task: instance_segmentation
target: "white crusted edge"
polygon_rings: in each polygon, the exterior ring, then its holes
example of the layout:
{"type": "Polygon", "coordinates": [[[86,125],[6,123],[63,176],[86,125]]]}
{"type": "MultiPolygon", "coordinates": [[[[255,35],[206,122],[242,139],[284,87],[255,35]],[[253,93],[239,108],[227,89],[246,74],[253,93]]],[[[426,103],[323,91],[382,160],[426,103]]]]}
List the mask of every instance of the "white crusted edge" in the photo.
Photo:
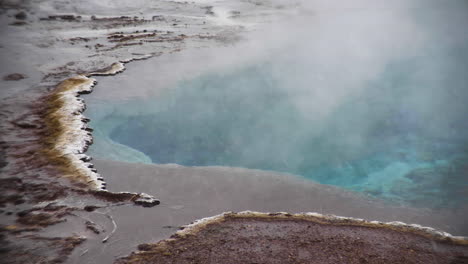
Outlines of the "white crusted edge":
{"type": "Polygon", "coordinates": [[[121,61],[114,63],[110,66],[108,70],[104,71],[92,72],[87,75],[89,76],[105,76],[114,75],[122,72],[125,70],[125,66],[124,64],[132,60],[130,60],[128,61],[121,61]]]}
{"type": "Polygon", "coordinates": [[[60,117],[60,123],[64,125],[65,131],[60,135],[55,144],[54,148],[60,152],[62,156],[68,157],[75,169],[80,173],[87,176],[90,179],[86,182],[91,189],[106,190],[106,184],[96,169],[91,169],[95,166],[90,162],[92,158],[84,154],[90,144],[92,144],[93,139],[91,131],[86,122],[87,118],[82,114],[86,107],[84,100],[80,98],[80,94],[92,92],[94,85],[98,82],[89,76],[104,76],[115,75],[124,71],[126,63],[136,60],[142,60],[150,58],[157,54],[147,54],[113,63],[106,71],[91,72],[85,75],[80,75],[74,76],[68,79],[81,79],[86,82],[77,85],[65,91],[57,91],[57,95],[64,100],[64,105],[55,112],[60,117]]]}
{"type": "Polygon", "coordinates": [[[87,147],[91,144],[93,139],[91,133],[87,131],[88,127],[87,123],[83,121],[86,117],[81,113],[86,109],[83,99],[79,98],[80,93],[91,92],[96,80],[83,75],[79,75],[69,78],[72,79],[79,79],[84,80],[84,82],[64,91],[57,91],[56,93],[64,102],[63,106],[59,109],[56,112],[61,124],[63,124],[64,132],[57,138],[54,146],[55,150],[59,151],[62,156],[66,156],[71,162],[73,167],[82,174],[88,176],[89,180],[87,183],[91,186],[101,190],[105,185],[102,181],[102,179],[99,174],[92,170],[91,171],[92,164],[88,162],[92,159],[84,154],[87,147]]]}
{"type": "MultiPolygon", "coordinates": [[[[93,167],[90,162],[92,158],[84,154],[89,145],[92,143],[93,139],[90,129],[85,121],[87,118],[82,114],[86,107],[84,100],[79,97],[81,93],[91,93],[93,88],[96,83],[96,79],[81,75],[76,75],[68,79],[79,79],[84,80],[84,82],[64,91],[58,91],[57,93],[64,101],[64,105],[57,112],[60,116],[60,123],[64,125],[65,131],[60,135],[55,144],[55,149],[59,151],[63,156],[67,156],[71,162],[73,167],[81,174],[87,176],[89,180],[87,182],[88,186],[92,189],[104,190],[106,185],[102,178],[93,167]]],[[[113,75],[121,72],[125,70],[125,66],[122,62],[112,63],[109,70],[102,72],[95,72],[88,75],[113,75]]]]}

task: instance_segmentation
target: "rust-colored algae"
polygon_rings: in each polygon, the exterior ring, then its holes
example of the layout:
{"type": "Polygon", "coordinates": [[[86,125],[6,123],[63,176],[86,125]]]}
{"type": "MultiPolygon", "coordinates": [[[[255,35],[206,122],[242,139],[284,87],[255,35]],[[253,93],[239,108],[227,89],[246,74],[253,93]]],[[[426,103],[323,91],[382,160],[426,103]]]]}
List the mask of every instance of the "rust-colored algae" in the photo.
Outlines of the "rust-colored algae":
{"type": "Polygon", "coordinates": [[[45,109],[43,110],[44,130],[41,136],[41,142],[43,146],[40,150],[41,154],[45,155],[49,164],[53,165],[59,169],[63,177],[70,179],[73,183],[77,183],[79,187],[84,185],[90,188],[97,188],[96,184],[90,179],[86,172],[77,167],[72,158],[73,153],[63,153],[64,145],[68,143],[63,139],[68,131],[67,130],[80,128],[72,127],[66,121],[68,117],[64,116],[67,114],[64,109],[68,103],[65,98],[66,95],[71,93],[77,96],[78,92],[78,87],[84,85],[92,86],[93,80],[83,76],[69,78],[59,83],[55,89],[43,98],[46,103],[45,109]]]}

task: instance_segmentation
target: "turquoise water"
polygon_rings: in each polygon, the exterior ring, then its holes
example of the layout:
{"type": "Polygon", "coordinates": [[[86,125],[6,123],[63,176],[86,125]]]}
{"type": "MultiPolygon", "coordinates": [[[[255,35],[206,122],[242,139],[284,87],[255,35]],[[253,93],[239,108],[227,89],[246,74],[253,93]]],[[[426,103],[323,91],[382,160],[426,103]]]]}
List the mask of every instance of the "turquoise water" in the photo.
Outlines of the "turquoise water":
{"type": "MultiPolygon", "coordinates": [[[[300,41],[295,40],[260,61],[228,67],[180,82],[155,96],[118,106],[123,115],[117,111],[99,117],[99,123],[92,124],[98,133],[97,143],[106,141],[110,152],[117,147],[115,159],[140,162],[173,163],[189,166],[231,166],[290,173],[322,183],[334,185],[400,203],[434,207],[454,207],[466,205],[468,200],[468,35],[463,33],[468,20],[466,9],[438,4],[436,8],[415,9],[415,23],[406,22],[390,13],[383,13],[389,20],[382,19],[372,11],[367,15],[375,20],[367,21],[362,13],[344,14],[338,19],[322,20],[318,31],[301,29],[300,41]],[[355,30],[348,36],[349,27],[355,30]],[[385,30],[374,30],[379,26],[385,30]]],[[[139,83],[138,76],[126,83],[139,83]]],[[[96,112],[100,106],[96,105],[89,107],[96,112]]],[[[100,146],[101,153],[108,150],[100,146]]]]}
{"type": "MultiPolygon", "coordinates": [[[[447,74],[446,80],[450,87],[444,87],[443,97],[437,91],[439,86],[428,87],[411,79],[412,71],[429,62],[423,60],[399,62],[387,67],[380,79],[369,81],[361,92],[341,99],[326,116],[318,119],[313,118],[314,112],[305,111],[297,106],[297,101],[305,96],[293,87],[284,87],[282,82],[275,80],[270,62],[227,73],[210,74],[183,83],[159,97],[150,99],[146,103],[153,113],[128,117],[110,133],[110,139],[141,151],[151,158],[153,163],[174,163],[190,166],[207,166],[216,165],[240,167],[285,172],[302,176],[326,184],[332,184],[378,197],[414,204],[437,206],[454,206],[466,202],[468,171],[468,123],[465,116],[468,112],[466,83],[458,81],[464,78],[462,71],[447,74]]],[[[308,104],[323,104],[320,100],[308,95],[308,104]]]]}

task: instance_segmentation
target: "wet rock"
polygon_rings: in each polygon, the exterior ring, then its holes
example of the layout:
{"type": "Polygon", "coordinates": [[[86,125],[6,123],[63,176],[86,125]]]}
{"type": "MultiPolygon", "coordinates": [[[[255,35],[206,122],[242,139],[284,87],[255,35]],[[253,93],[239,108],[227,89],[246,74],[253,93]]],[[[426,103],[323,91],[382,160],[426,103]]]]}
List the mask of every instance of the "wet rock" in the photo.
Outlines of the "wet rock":
{"type": "Polygon", "coordinates": [[[92,39],[84,37],[74,37],[76,38],[71,38],[70,41],[75,42],[79,41],[88,42],[92,39]]]}
{"type": "Polygon", "coordinates": [[[73,15],[63,15],[58,17],[63,20],[70,21],[78,20],[78,18],[73,15]]]}
{"type": "Polygon", "coordinates": [[[83,91],[78,91],[77,94],[81,95],[88,94],[89,94],[93,91],[89,90],[81,90],[83,91]]]}
{"type": "Polygon", "coordinates": [[[134,199],[138,198],[138,194],[132,193],[123,192],[119,193],[115,193],[106,191],[90,191],[90,194],[99,199],[111,202],[122,202],[131,201],[134,199]]]}
{"type": "Polygon", "coordinates": [[[139,196],[138,198],[134,200],[134,202],[136,205],[140,205],[144,207],[152,207],[160,204],[160,201],[149,195],[144,193],[142,193],[137,196],[139,196]]]}
{"type": "Polygon", "coordinates": [[[81,158],[79,159],[85,162],[89,162],[93,159],[89,156],[85,156],[81,158]]]}
{"type": "Polygon", "coordinates": [[[18,12],[16,15],[15,13],[15,18],[19,20],[25,20],[27,17],[26,13],[23,11],[18,12]]]}
{"type": "Polygon", "coordinates": [[[16,81],[26,78],[26,76],[22,74],[18,73],[12,73],[14,74],[10,74],[3,77],[3,80],[6,81],[16,81]]]}
{"type": "Polygon", "coordinates": [[[25,210],[21,211],[16,214],[18,217],[23,217],[30,213],[30,212],[34,210],[28,209],[30,210],[25,210]]]}
{"type": "Polygon", "coordinates": [[[85,206],[84,209],[84,210],[88,212],[92,212],[99,208],[98,206],[93,206],[87,205],[89,206],[85,206]]]}
{"type": "Polygon", "coordinates": [[[86,221],[85,224],[87,229],[91,230],[92,232],[96,234],[100,234],[101,232],[96,225],[96,224],[90,221],[86,221]]]}
{"type": "Polygon", "coordinates": [[[139,245],[138,246],[138,250],[141,251],[149,251],[153,248],[151,244],[141,244],[139,245]]]}
{"type": "Polygon", "coordinates": [[[40,20],[47,21],[63,20],[64,21],[79,21],[81,18],[81,16],[67,15],[51,15],[46,18],[40,18],[40,20]]]}

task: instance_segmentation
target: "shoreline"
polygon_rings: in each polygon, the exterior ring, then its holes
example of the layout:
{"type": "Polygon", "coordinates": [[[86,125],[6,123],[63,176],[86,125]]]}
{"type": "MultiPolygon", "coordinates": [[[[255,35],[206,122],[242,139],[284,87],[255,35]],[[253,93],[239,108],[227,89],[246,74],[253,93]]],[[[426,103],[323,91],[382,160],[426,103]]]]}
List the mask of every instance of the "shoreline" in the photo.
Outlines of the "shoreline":
{"type": "MultiPolygon", "coordinates": [[[[84,247],[92,248],[87,243],[103,244],[107,242],[114,233],[117,226],[109,208],[119,208],[128,205],[139,205],[146,208],[159,205],[160,201],[147,193],[119,192],[107,191],[107,183],[91,162],[93,157],[86,155],[86,150],[93,142],[92,130],[88,125],[89,119],[82,114],[87,105],[79,95],[91,93],[97,83],[93,76],[113,76],[124,71],[126,63],[156,57],[165,52],[169,53],[179,51],[184,48],[182,43],[189,37],[175,34],[165,39],[149,39],[142,44],[135,44],[135,40],[155,37],[159,33],[152,35],[145,32],[128,32],[120,37],[117,44],[113,44],[114,34],[111,27],[104,36],[111,44],[97,53],[91,52],[89,56],[99,55],[105,57],[96,59],[101,61],[93,63],[93,57],[88,57],[89,63],[76,66],[75,70],[69,70],[64,65],[49,71],[35,86],[43,85],[47,88],[37,89],[29,87],[26,92],[34,90],[32,97],[40,103],[28,102],[14,106],[19,94],[14,92],[13,100],[8,101],[8,112],[14,112],[16,108],[26,108],[25,113],[8,122],[8,132],[13,134],[12,138],[2,139],[2,147],[6,144],[7,157],[10,163],[4,167],[6,173],[1,178],[4,190],[8,195],[2,202],[2,219],[0,230],[9,253],[19,263],[25,259],[40,261],[55,261],[68,263],[90,253],[84,247]],[[166,41],[172,45],[169,49],[146,47],[141,49],[147,53],[139,53],[128,59],[118,60],[123,57],[128,58],[131,52],[126,50],[121,53],[110,54],[104,53],[125,47],[136,47],[166,41]],[[38,248],[43,249],[46,256],[32,252],[38,248]],[[99,214],[108,216],[103,219],[93,219],[99,214]],[[39,241],[35,247],[30,246],[30,241],[39,241]],[[31,141],[21,142],[25,138],[31,141]],[[10,195],[17,188],[17,193],[10,195]],[[44,194],[51,192],[50,197],[44,194]],[[109,224],[110,219],[114,227],[109,224]],[[19,237],[18,242],[13,239],[19,237]]],[[[456,244],[467,245],[468,238],[455,236],[435,229],[401,223],[382,223],[347,217],[310,213],[297,214],[279,213],[242,212],[237,214],[227,213],[201,219],[177,232],[176,236],[191,236],[208,225],[221,222],[227,217],[265,218],[273,220],[298,219],[313,219],[334,224],[369,226],[376,228],[387,228],[424,235],[437,241],[449,240],[456,244]]],[[[143,18],[130,20],[111,16],[99,16],[98,20],[92,18],[90,23],[123,23],[140,25],[148,22],[143,18]]],[[[209,41],[216,38],[217,32],[202,38],[200,32],[190,36],[205,41],[209,41]]],[[[56,21],[62,23],[70,18],[52,18],[41,20],[45,23],[56,21]]],[[[74,39],[71,43],[86,42],[93,40],[74,39]]],[[[79,60],[70,60],[71,65],[79,64],[79,60]]],[[[128,245],[127,253],[133,251],[132,246],[128,245]]],[[[93,253],[92,257],[99,259],[98,253],[93,253]]],[[[233,31],[239,33],[239,28],[233,31]]],[[[73,20],[77,19],[74,13],[73,20]]]]}
{"type": "Polygon", "coordinates": [[[46,112],[43,118],[46,124],[46,136],[41,140],[45,143],[44,150],[44,155],[48,156],[49,160],[60,165],[64,173],[66,173],[65,178],[69,178],[73,182],[87,185],[90,190],[106,190],[106,184],[104,178],[99,175],[91,162],[92,158],[85,154],[88,148],[93,143],[92,128],[88,127],[89,118],[85,117],[83,113],[86,109],[86,102],[79,96],[83,94],[90,94],[97,82],[92,76],[112,76],[120,73],[125,70],[125,64],[134,61],[148,59],[155,55],[149,54],[146,55],[116,62],[100,70],[95,71],[74,76],[61,81],[51,93],[45,96],[46,105],[46,112]]]}
{"type": "MultiPolygon", "coordinates": [[[[114,217],[106,211],[111,208],[128,205],[136,205],[140,208],[158,205],[160,201],[145,193],[113,192],[103,191],[106,184],[94,168],[90,157],[84,153],[92,140],[91,129],[87,125],[88,119],[81,114],[86,107],[79,95],[91,92],[94,82],[93,76],[115,75],[124,69],[124,64],[134,60],[144,59],[167,52],[177,52],[187,45],[201,45],[222,35],[214,20],[205,25],[199,22],[207,17],[200,5],[174,2],[163,2],[162,16],[151,19],[151,14],[138,13],[138,17],[118,16],[129,13],[127,8],[114,7],[111,15],[91,1],[88,8],[86,3],[80,3],[74,6],[83,9],[70,12],[59,9],[63,6],[43,6],[39,3],[18,3],[0,7],[2,28],[5,34],[0,45],[0,52],[5,60],[0,71],[5,76],[22,76],[11,80],[5,77],[1,84],[1,125],[2,133],[0,141],[1,152],[0,239],[2,243],[2,258],[9,259],[13,263],[37,262],[71,263],[70,256],[92,241],[99,241],[99,249],[114,233],[108,221],[114,217]],[[194,13],[202,16],[182,18],[191,28],[167,26],[179,12],[194,13]],[[107,218],[94,219],[97,215],[107,215],[107,218]],[[182,6],[186,11],[178,10],[182,6]]],[[[101,257],[96,253],[95,258],[101,257]]]]}
{"type": "Polygon", "coordinates": [[[97,171],[91,162],[93,158],[85,154],[89,146],[93,143],[92,130],[87,124],[91,120],[82,115],[86,108],[86,103],[79,95],[91,93],[97,82],[92,76],[113,76],[125,70],[125,64],[132,61],[146,59],[152,57],[152,55],[147,55],[113,63],[104,69],[85,74],[78,75],[68,78],[61,82],[52,90],[50,94],[44,96],[46,102],[45,113],[42,117],[45,123],[45,131],[41,139],[43,145],[42,154],[47,157],[49,163],[54,164],[62,174],[61,177],[68,180],[75,186],[90,192],[98,198],[106,197],[112,197],[117,200],[127,200],[131,201],[135,204],[145,207],[152,207],[161,203],[157,198],[145,193],[117,192],[109,192],[108,195],[101,192],[107,192],[106,183],[104,179],[97,171]]]}

